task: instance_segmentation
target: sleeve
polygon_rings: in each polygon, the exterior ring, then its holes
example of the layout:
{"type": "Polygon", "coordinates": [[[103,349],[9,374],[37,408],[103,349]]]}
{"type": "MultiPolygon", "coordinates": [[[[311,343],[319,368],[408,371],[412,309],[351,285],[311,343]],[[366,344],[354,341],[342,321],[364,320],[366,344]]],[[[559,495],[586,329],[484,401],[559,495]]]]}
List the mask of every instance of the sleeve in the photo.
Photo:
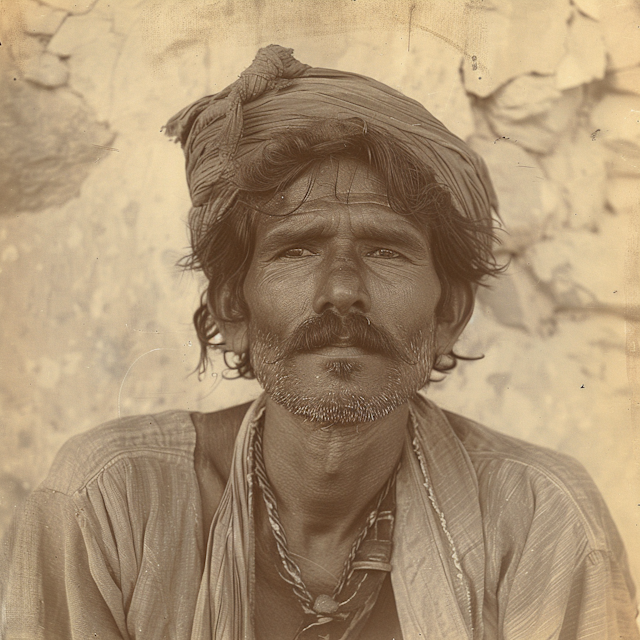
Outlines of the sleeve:
{"type": "Polygon", "coordinates": [[[50,489],[40,488],[29,497],[20,518],[15,523],[3,550],[0,636],[6,640],[85,640],[92,638],[107,640],[128,640],[121,596],[106,559],[91,557],[96,552],[88,549],[86,528],[81,507],[74,502],[73,497],[50,489]]]}
{"type": "Polygon", "coordinates": [[[625,567],[620,565],[611,554],[600,551],[594,551],[587,555],[577,568],[572,578],[566,610],[558,640],[588,639],[637,639],[639,635],[635,619],[636,609],[630,593],[625,567]]]}
{"type": "Polygon", "coordinates": [[[533,483],[522,483],[528,489],[511,493],[514,505],[506,508],[510,515],[512,540],[525,535],[502,569],[503,575],[499,600],[502,620],[500,637],[504,640],[535,640],[539,638],[554,640],[639,640],[640,636],[636,622],[635,590],[628,567],[624,547],[603,500],[585,473],[580,482],[582,493],[570,493],[554,480],[537,478],[533,483]]]}
{"type": "MultiPolygon", "coordinates": [[[[509,595],[502,635],[503,640],[533,640],[539,638],[555,640],[636,640],[640,637],[635,619],[636,613],[635,602],[627,584],[625,568],[620,566],[610,553],[602,551],[593,551],[573,563],[568,557],[563,561],[564,567],[552,566],[542,554],[530,554],[530,558],[521,562],[509,595]]],[[[557,549],[559,555],[563,555],[563,549],[557,549]]]]}

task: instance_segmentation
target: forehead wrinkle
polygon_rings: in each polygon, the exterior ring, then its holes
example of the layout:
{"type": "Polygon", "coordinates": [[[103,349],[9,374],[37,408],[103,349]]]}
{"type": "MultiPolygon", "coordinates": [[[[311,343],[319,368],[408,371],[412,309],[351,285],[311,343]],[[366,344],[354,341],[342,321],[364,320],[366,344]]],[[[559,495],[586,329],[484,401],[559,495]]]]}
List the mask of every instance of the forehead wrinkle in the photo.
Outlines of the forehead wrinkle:
{"type": "Polygon", "coordinates": [[[340,193],[336,195],[322,195],[318,197],[308,198],[297,207],[289,213],[292,215],[298,215],[313,212],[320,210],[325,211],[330,207],[343,209],[358,205],[370,205],[377,208],[381,207],[390,212],[395,212],[390,206],[386,197],[372,193],[365,192],[365,193],[356,192],[344,194],[340,193]],[[348,199],[340,199],[341,195],[346,195],[348,199]]]}
{"type": "Polygon", "coordinates": [[[276,243],[292,238],[320,236],[326,231],[327,226],[330,221],[327,216],[317,215],[313,212],[305,211],[297,211],[292,213],[283,215],[269,215],[261,217],[258,223],[257,236],[259,242],[276,243]]]}
{"type": "Polygon", "coordinates": [[[275,216],[266,216],[261,224],[262,230],[258,232],[262,242],[276,244],[290,240],[306,241],[329,236],[339,224],[343,214],[348,217],[348,229],[355,240],[370,240],[378,242],[390,241],[402,243],[417,251],[430,251],[428,231],[420,227],[411,219],[396,212],[386,205],[376,202],[367,202],[347,204],[338,202],[331,198],[321,198],[314,200],[314,206],[309,208],[305,202],[305,208],[289,215],[275,216]]]}
{"type": "Polygon", "coordinates": [[[266,212],[272,215],[277,215],[276,210],[281,207],[291,209],[291,214],[304,206],[307,202],[325,198],[333,198],[337,201],[351,203],[352,194],[370,194],[376,201],[380,201],[389,206],[386,184],[369,165],[347,158],[330,158],[306,171],[284,189],[278,192],[266,204],[266,212]]]}

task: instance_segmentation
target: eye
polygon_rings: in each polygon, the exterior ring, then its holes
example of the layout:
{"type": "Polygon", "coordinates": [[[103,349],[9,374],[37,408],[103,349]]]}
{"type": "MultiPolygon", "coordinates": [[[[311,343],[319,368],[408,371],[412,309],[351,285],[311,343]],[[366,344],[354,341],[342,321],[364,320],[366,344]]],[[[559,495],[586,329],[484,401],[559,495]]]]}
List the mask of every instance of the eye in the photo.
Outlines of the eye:
{"type": "Polygon", "coordinates": [[[286,250],[281,253],[279,257],[290,258],[301,258],[315,255],[314,253],[307,249],[300,247],[295,247],[286,250]]]}
{"type": "Polygon", "coordinates": [[[399,258],[403,256],[401,254],[393,250],[385,248],[377,248],[367,253],[367,256],[371,257],[388,259],[399,258]]]}

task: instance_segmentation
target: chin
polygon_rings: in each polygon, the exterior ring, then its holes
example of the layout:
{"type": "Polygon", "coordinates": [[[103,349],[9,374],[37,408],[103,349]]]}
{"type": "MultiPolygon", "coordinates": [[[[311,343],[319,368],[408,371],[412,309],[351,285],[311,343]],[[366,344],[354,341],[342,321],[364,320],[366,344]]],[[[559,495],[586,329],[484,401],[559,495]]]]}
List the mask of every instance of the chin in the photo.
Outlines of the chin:
{"type": "Polygon", "coordinates": [[[279,404],[295,415],[303,417],[309,421],[325,424],[359,424],[373,422],[387,415],[410,399],[418,391],[402,392],[395,390],[384,390],[374,394],[366,394],[354,393],[347,390],[335,391],[327,391],[318,394],[308,393],[297,393],[292,389],[288,389],[285,394],[276,389],[265,389],[273,401],[279,404]]]}
{"type": "Polygon", "coordinates": [[[349,382],[355,382],[357,378],[357,375],[361,373],[363,369],[361,363],[350,360],[332,360],[325,367],[326,372],[329,377],[340,382],[348,383],[349,382]]]}
{"type": "Polygon", "coordinates": [[[378,358],[302,358],[296,357],[279,360],[268,358],[259,349],[252,362],[257,380],[272,400],[292,413],[309,421],[325,424],[359,424],[373,422],[386,416],[413,397],[428,381],[430,370],[430,360],[427,353],[423,354],[414,366],[399,362],[382,361],[378,358]]]}

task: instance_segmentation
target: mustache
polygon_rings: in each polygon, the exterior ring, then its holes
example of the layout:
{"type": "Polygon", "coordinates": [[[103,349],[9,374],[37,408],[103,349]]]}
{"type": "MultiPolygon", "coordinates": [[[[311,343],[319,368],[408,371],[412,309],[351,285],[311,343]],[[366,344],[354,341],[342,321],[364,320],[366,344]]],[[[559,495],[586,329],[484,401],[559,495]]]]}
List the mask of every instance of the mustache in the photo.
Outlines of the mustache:
{"type": "Polygon", "coordinates": [[[356,312],[343,316],[332,310],[327,310],[321,314],[307,319],[298,326],[284,344],[281,359],[302,352],[309,352],[326,347],[337,346],[350,346],[374,353],[401,360],[409,364],[416,364],[416,358],[402,348],[388,331],[374,324],[367,316],[356,312]]]}

